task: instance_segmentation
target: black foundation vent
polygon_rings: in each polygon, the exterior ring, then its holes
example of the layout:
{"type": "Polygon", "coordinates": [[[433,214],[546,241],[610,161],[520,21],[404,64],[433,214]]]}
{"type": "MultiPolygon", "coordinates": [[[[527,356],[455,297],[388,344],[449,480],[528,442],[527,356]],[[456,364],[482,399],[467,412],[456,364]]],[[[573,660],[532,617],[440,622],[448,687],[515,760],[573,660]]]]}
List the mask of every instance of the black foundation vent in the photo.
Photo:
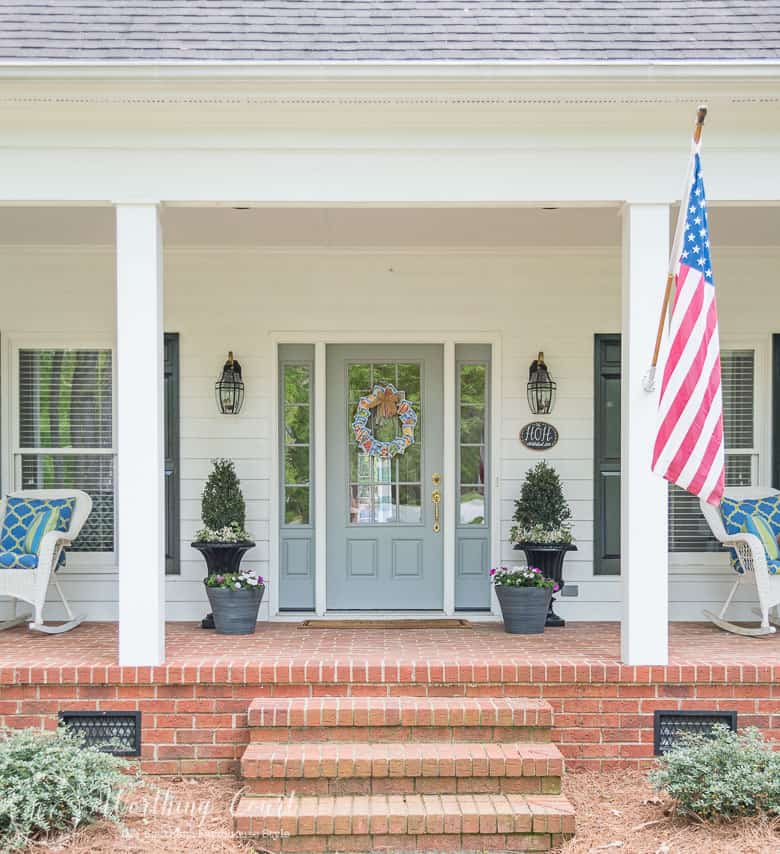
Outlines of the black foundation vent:
{"type": "Polygon", "coordinates": [[[61,711],[59,717],[63,726],[71,731],[82,735],[86,745],[95,747],[117,756],[139,756],[141,749],[141,711],[61,711]]]}
{"type": "Polygon", "coordinates": [[[737,711],[702,711],[672,710],[668,711],[656,710],[654,714],[654,751],[657,756],[668,752],[678,743],[681,735],[690,733],[710,735],[715,724],[723,724],[735,732],[737,728],[737,711]]]}

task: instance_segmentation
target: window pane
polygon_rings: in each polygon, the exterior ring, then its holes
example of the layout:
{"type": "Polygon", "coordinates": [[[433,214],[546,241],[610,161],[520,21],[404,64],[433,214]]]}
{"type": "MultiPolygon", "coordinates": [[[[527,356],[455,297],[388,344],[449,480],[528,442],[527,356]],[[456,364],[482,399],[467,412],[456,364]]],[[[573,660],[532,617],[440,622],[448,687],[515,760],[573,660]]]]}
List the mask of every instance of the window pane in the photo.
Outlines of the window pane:
{"type": "Polygon", "coordinates": [[[750,350],[730,350],[721,352],[722,383],[725,445],[727,449],[750,449],[754,447],[754,352],[750,350]]]}
{"type": "Polygon", "coordinates": [[[753,467],[753,461],[754,455],[748,454],[727,454],[725,460],[725,480],[726,486],[744,487],[752,485],[753,467]]]}
{"type": "Polygon", "coordinates": [[[93,552],[111,552],[114,548],[114,464],[113,455],[88,455],[22,454],[21,460],[22,485],[24,489],[81,489],[89,494],[93,502],[92,510],[81,532],[70,551],[93,552]]]}
{"type": "Polygon", "coordinates": [[[301,484],[308,483],[309,479],[309,447],[287,447],[285,453],[285,483],[290,484],[301,484]]]}
{"type": "Polygon", "coordinates": [[[485,504],[484,487],[461,487],[460,491],[459,514],[459,520],[461,524],[474,525],[485,525],[485,504]]]}
{"type": "Polygon", "coordinates": [[[461,484],[480,484],[484,482],[484,474],[483,451],[481,447],[461,447],[460,456],[460,480],[461,484]]]}
{"type": "Polygon", "coordinates": [[[308,444],[310,437],[310,426],[309,407],[304,405],[285,406],[285,439],[287,444],[308,444]]]}
{"type": "Polygon", "coordinates": [[[19,431],[21,447],[29,448],[111,448],[113,444],[112,433],[112,360],[110,350],[19,350],[19,431]]]}
{"type": "Polygon", "coordinates": [[[701,512],[698,498],[674,485],[670,484],[669,489],[669,551],[674,552],[704,552],[721,550],[719,542],[714,538],[708,524],[701,512]]]}
{"type": "Polygon", "coordinates": [[[309,512],[309,487],[286,487],[285,492],[285,525],[292,525],[309,524],[310,519],[309,512]]]}
{"type": "Polygon", "coordinates": [[[486,365],[482,364],[476,365],[465,365],[461,366],[460,377],[460,399],[462,403],[473,403],[484,404],[486,401],[486,365]]]}
{"type": "Polygon", "coordinates": [[[483,407],[467,406],[461,406],[460,441],[467,444],[476,444],[483,443],[485,439],[485,411],[483,407]]]}
{"type": "Polygon", "coordinates": [[[284,401],[287,403],[308,403],[310,395],[310,368],[306,365],[286,365],[284,369],[284,401]]]}

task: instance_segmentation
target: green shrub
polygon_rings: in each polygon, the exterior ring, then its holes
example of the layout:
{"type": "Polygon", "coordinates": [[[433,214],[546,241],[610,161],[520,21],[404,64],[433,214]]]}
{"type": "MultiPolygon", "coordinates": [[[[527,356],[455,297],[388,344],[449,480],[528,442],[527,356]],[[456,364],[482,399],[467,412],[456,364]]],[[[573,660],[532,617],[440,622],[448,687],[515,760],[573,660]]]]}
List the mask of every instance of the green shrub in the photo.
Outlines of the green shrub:
{"type": "Polygon", "coordinates": [[[39,835],[70,830],[100,818],[118,820],[122,811],[121,792],[135,783],[137,778],[128,773],[128,763],[122,759],[83,745],[82,739],[62,729],[52,732],[24,729],[15,731],[0,731],[0,853],[22,850],[29,841],[39,835]]]}
{"type": "Polygon", "coordinates": [[[703,819],[730,818],[761,813],[780,816],[780,754],[773,751],[771,744],[765,741],[757,729],[750,728],[738,734],[723,725],[716,725],[710,737],[701,734],[686,735],[679,745],[661,758],[660,768],[650,773],[649,779],[656,789],[666,791],[677,803],[677,810],[682,815],[693,815],[703,819]]]}

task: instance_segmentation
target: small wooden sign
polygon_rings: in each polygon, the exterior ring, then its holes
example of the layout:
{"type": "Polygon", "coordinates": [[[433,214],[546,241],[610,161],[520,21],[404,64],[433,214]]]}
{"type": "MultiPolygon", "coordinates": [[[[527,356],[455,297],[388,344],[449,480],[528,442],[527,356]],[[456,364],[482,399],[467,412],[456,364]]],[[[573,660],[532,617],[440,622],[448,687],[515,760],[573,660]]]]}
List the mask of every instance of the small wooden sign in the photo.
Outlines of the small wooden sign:
{"type": "Polygon", "coordinates": [[[547,450],[553,447],[557,444],[559,438],[559,434],[556,428],[549,423],[537,421],[525,425],[520,432],[519,436],[520,440],[525,447],[534,450],[547,450]]]}

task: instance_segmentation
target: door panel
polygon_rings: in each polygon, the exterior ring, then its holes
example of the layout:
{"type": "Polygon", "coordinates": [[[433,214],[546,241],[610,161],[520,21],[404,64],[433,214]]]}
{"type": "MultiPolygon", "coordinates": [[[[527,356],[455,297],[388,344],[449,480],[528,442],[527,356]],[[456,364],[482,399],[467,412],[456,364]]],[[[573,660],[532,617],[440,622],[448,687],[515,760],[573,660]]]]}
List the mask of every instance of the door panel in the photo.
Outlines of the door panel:
{"type": "MultiPolygon", "coordinates": [[[[443,606],[443,531],[434,532],[433,476],[442,472],[442,377],[442,347],[436,346],[331,345],[327,350],[327,609],[335,610],[440,610],[443,606]],[[376,386],[391,384],[403,392],[418,416],[414,443],[403,453],[391,458],[369,456],[357,444],[352,427],[358,401],[376,386]]],[[[378,440],[390,442],[402,433],[398,417],[382,419],[378,408],[372,410],[367,426],[378,440]]]]}

